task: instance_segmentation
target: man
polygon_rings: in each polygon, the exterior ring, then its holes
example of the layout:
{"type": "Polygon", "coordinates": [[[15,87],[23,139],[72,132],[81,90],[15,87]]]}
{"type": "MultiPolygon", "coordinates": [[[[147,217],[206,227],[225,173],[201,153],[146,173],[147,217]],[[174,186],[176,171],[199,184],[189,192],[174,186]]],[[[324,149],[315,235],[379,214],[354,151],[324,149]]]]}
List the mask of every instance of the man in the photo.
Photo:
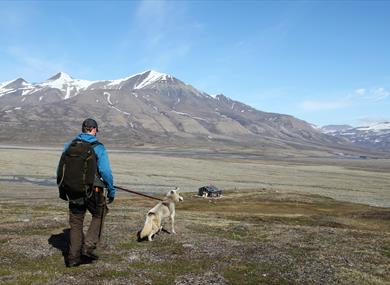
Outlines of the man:
{"type": "MultiPolygon", "coordinates": [[[[97,121],[89,118],[82,123],[82,132],[74,140],[87,142],[92,144],[95,154],[97,162],[97,171],[92,189],[88,189],[86,197],[69,200],[69,217],[70,231],[69,250],[67,264],[68,268],[78,266],[83,263],[88,263],[99,259],[95,252],[97,245],[100,240],[104,219],[108,211],[107,204],[113,202],[116,191],[114,187],[112,173],[107,153],[104,145],[97,141],[96,136],[98,129],[97,121]],[[92,219],[85,238],[84,239],[83,225],[86,209],[91,213],[92,219]],[[107,201],[104,192],[104,188],[108,188],[107,201]]],[[[65,152],[72,142],[65,144],[65,152]]]]}

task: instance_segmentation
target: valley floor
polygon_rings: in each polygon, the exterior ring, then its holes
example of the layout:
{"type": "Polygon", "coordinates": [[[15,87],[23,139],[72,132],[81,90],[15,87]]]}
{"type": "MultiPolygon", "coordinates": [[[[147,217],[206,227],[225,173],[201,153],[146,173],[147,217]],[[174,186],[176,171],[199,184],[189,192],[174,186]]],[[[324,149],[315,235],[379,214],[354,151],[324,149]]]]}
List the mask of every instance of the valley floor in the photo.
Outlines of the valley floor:
{"type": "MultiPolygon", "coordinates": [[[[232,153],[228,154],[204,152],[176,151],[155,151],[135,152],[109,151],[109,155],[115,182],[119,186],[146,192],[161,194],[177,186],[184,192],[196,193],[199,187],[211,184],[223,189],[269,189],[269,190],[317,194],[343,201],[367,204],[382,207],[390,207],[390,159],[354,159],[304,158],[272,159],[245,153],[232,153]]],[[[23,182],[33,185],[44,185],[53,187],[54,192],[56,187],[55,176],[62,149],[10,149],[0,148],[0,188],[2,183],[23,182]]]]}
{"type": "Polygon", "coordinates": [[[117,184],[150,193],[159,197],[174,186],[180,186],[185,201],[177,206],[176,235],[161,232],[153,242],[136,242],[136,233],[143,225],[146,212],[155,205],[154,201],[119,191],[107,218],[99,252],[101,258],[98,262],[70,269],[65,267],[64,260],[67,251],[68,227],[67,203],[58,198],[54,178],[60,150],[20,150],[0,149],[0,250],[0,284],[390,284],[390,231],[389,160],[336,161],[332,160],[301,160],[275,161],[250,158],[224,157],[176,156],[160,154],[110,153],[111,162],[117,184]],[[221,199],[207,199],[194,197],[198,187],[211,183],[225,190],[221,199]]]}

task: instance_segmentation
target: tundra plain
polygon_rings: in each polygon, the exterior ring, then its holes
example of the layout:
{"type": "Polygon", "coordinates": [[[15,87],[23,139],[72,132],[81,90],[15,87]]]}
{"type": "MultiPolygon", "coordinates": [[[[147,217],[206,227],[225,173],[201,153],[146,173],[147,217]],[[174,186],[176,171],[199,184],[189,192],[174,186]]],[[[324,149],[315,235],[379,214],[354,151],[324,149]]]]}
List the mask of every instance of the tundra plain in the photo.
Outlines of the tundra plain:
{"type": "Polygon", "coordinates": [[[70,269],[65,267],[66,243],[68,237],[67,204],[58,198],[54,177],[61,150],[40,148],[0,148],[0,215],[0,284],[390,284],[390,159],[341,159],[297,158],[275,159],[239,154],[228,154],[137,151],[132,152],[116,151],[108,152],[117,185],[162,197],[166,191],[176,186],[181,188],[185,201],[177,206],[177,235],[162,233],[152,242],[137,243],[135,236],[143,223],[146,212],[154,205],[154,201],[119,191],[107,217],[100,252],[101,258],[98,262],[70,269]],[[221,199],[195,198],[198,187],[212,183],[225,190],[221,199]]]}

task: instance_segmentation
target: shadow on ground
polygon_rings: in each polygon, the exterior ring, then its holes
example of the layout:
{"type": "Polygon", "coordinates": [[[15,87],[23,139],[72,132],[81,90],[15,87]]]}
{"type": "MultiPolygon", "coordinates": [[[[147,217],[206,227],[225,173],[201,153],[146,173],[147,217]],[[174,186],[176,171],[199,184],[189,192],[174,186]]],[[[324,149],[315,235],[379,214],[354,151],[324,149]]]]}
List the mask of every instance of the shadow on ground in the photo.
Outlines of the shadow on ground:
{"type": "Polygon", "coordinates": [[[58,234],[51,235],[47,242],[55,248],[59,249],[62,253],[63,259],[64,257],[64,264],[66,264],[67,257],[68,255],[68,251],[69,237],[70,229],[69,228],[63,229],[63,232],[58,234]]]}

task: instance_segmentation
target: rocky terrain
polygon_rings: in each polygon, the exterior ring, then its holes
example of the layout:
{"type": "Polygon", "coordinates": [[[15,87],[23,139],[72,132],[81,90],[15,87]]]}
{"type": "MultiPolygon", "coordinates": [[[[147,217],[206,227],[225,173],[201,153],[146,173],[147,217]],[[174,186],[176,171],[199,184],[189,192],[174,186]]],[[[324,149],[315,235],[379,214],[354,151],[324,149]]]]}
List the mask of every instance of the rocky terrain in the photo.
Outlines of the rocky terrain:
{"type": "Polygon", "coordinates": [[[177,206],[176,235],[163,232],[155,236],[154,242],[136,242],[136,232],[143,224],[145,214],[155,203],[151,200],[122,194],[110,207],[99,252],[101,258],[95,263],[82,265],[76,268],[65,268],[64,257],[67,251],[68,229],[66,203],[61,202],[44,189],[37,187],[28,190],[29,199],[15,199],[27,191],[19,188],[19,194],[15,196],[15,192],[3,191],[0,211],[3,218],[0,222],[0,284],[203,284],[387,284],[390,277],[390,209],[377,208],[337,201],[317,195],[278,192],[265,189],[252,189],[237,191],[225,191],[221,199],[196,198],[190,193],[184,194],[184,201],[177,206]]]}
{"type": "MultiPolygon", "coordinates": [[[[160,233],[153,242],[136,242],[136,233],[143,225],[147,211],[155,205],[155,201],[119,191],[107,217],[98,262],[74,268],[65,268],[65,259],[69,232],[67,203],[58,198],[58,191],[53,177],[61,150],[27,149],[0,149],[0,216],[0,284],[192,284],[376,284],[380,285],[389,284],[390,274],[390,229],[389,160],[315,159],[266,160],[260,157],[194,154],[162,153],[109,152],[116,184],[147,193],[160,198],[175,185],[180,187],[184,201],[176,206],[176,235],[160,233]],[[221,199],[196,198],[197,188],[211,182],[224,191],[221,199]]],[[[87,214],[86,226],[91,219],[87,214]]]]}

